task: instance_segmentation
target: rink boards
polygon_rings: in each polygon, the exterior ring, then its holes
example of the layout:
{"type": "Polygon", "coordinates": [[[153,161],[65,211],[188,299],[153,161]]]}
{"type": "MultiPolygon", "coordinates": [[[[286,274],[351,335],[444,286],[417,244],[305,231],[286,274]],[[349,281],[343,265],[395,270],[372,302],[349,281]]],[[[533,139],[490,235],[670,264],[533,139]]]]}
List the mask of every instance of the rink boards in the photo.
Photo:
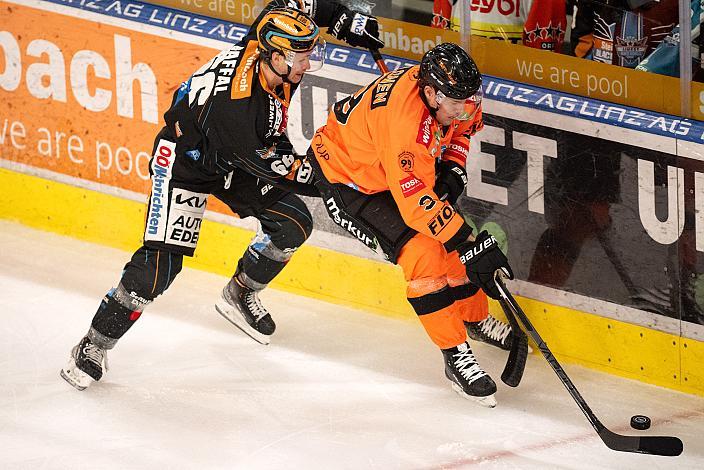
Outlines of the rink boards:
{"type": "MultiPolygon", "coordinates": [[[[617,374],[699,394],[704,393],[702,329],[692,312],[683,312],[681,300],[668,303],[657,287],[692,282],[692,296],[704,296],[698,289],[699,253],[704,250],[704,223],[700,218],[704,190],[701,123],[547,91],[539,88],[487,77],[485,84],[486,129],[472,141],[469,193],[459,203],[479,228],[493,221],[491,228],[507,234],[509,255],[519,280],[511,285],[553,351],[563,358],[617,374]],[[566,239],[571,251],[560,260],[542,260],[536,255],[547,232],[566,239]],[[560,225],[559,220],[601,217],[606,209],[609,221],[597,235],[593,225],[560,225]],[[570,270],[567,280],[533,280],[557,265],[570,270]],[[691,272],[693,281],[677,277],[691,272]],[[567,208],[560,201],[578,201],[567,208]],[[590,148],[602,156],[596,162],[590,148]]],[[[149,183],[147,165],[154,135],[174,89],[217,50],[240,38],[245,30],[240,26],[136,2],[69,1],[0,1],[0,100],[4,105],[0,120],[0,216],[37,227],[130,251],[139,246],[149,183]]],[[[403,318],[415,317],[405,300],[402,274],[397,268],[377,259],[331,224],[318,201],[309,201],[316,223],[314,235],[275,282],[275,287],[403,318]]],[[[289,132],[298,150],[303,152],[314,130],[325,121],[328,105],[375,77],[373,63],[366,54],[334,45],[328,67],[306,80],[289,112],[289,132]]],[[[186,264],[225,275],[232,274],[235,262],[251,238],[253,224],[233,217],[223,205],[211,199],[195,257],[186,264]]],[[[405,60],[391,60],[391,67],[403,65],[405,60]]]]}

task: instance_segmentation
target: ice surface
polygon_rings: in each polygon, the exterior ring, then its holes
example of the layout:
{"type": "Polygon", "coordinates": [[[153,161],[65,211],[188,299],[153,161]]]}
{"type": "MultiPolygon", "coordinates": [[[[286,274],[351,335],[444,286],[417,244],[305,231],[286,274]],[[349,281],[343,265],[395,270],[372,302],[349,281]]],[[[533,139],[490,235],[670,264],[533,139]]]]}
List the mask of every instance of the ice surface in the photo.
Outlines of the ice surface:
{"type": "Polygon", "coordinates": [[[602,422],[615,432],[674,435],[684,440],[684,454],[676,458],[617,453],[605,447],[541,356],[531,355],[521,387],[511,390],[498,380],[507,354],[483,344],[473,346],[477,357],[498,383],[498,408],[488,410],[457,396],[444,377],[441,354],[428,340],[418,322],[391,319],[274,290],[265,291],[262,298],[279,326],[269,347],[255,343],[214,312],[213,303],[227,279],[186,268],[168,292],[156,301],[109,355],[111,369],[102,381],[79,393],[58,377],[71,349],[87,329],[102,296],[115,283],[131,254],[0,221],[0,459],[0,468],[231,469],[495,469],[704,469],[704,399],[568,365],[567,371],[602,422]],[[649,431],[634,431],[627,425],[632,414],[647,414],[654,421],[649,431]]]}

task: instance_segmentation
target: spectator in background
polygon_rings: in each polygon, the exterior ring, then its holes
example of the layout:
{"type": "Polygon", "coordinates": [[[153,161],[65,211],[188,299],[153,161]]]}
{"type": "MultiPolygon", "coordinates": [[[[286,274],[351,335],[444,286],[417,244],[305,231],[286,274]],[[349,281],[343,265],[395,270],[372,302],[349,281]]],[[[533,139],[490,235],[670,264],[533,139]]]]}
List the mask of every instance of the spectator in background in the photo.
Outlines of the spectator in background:
{"type": "MultiPolygon", "coordinates": [[[[653,52],[636,67],[636,69],[675,77],[679,77],[680,73],[679,66],[679,24],[657,47],[653,52]]],[[[704,81],[704,71],[702,67],[702,37],[700,34],[701,25],[704,21],[704,0],[692,0],[690,9],[691,19],[691,40],[692,44],[691,48],[693,67],[693,78],[698,81],[704,81]]]]}
{"type": "Polygon", "coordinates": [[[664,40],[678,22],[678,0],[574,0],[573,21],[570,41],[572,54],[578,57],[626,67],[634,68],[664,40]]]}
{"type": "Polygon", "coordinates": [[[565,0],[434,0],[432,27],[459,31],[460,19],[463,15],[470,14],[472,34],[494,39],[500,39],[539,49],[561,51],[567,26],[565,0]],[[471,14],[467,9],[471,8],[471,14]]]}

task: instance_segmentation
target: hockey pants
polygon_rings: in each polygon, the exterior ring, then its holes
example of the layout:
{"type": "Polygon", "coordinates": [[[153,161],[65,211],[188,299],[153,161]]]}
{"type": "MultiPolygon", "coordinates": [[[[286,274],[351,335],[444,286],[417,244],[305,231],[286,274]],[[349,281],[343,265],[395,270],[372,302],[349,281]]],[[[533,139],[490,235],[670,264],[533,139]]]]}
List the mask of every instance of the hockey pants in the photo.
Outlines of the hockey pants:
{"type": "Polygon", "coordinates": [[[431,340],[442,349],[453,348],[466,340],[465,322],[481,321],[488,316],[488,300],[483,291],[469,282],[464,266],[460,262],[456,252],[447,253],[442,243],[428,236],[417,233],[406,225],[390,192],[386,191],[368,195],[341,184],[332,184],[326,180],[322,171],[313,156],[311,160],[316,176],[316,183],[331,218],[370,248],[378,251],[378,245],[388,260],[402,267],[407,284],[407,299],[414,309],[431,340]]]}
{"type": "Polygon", "coordinates": [[[123,336],[139,317],[144,307],[169,287],[181,270],[183,256],[192,256],[197,244],[208,195],[213,195],[241,217],[254,216],[260,221],[262,230],[250,244],[238,263],[236,274],[245,285],[256,290],[262,289],[282,270],[297,248],[302,245],[312,232],[312,217],[304,203],[298,196],[273,186],[247,173],[236,171],[226,176],[204,174],[193,160],[183,155],[176,155],[174,143],[162,132],[157,138],[151,165],[152,189],[147,207],[144,242],[125,266],[118,286],[106,295],[93,319],[89,334],[94,342],[109,349],[123,336]]]}
{"type": "Polygon", "coordinates": [[[464,322],[478,322],[488,317],[488,301],[485,293],[469,282],[464,266],[460,262],[457,252],[447,253],[442,243],[422,234],[417,234],[401,249],[398,264],[402,267],[407,284],[407,299],[413,307],[431,340],[443,350],[460,344],[466,340],[466,332],[464,322]]]}

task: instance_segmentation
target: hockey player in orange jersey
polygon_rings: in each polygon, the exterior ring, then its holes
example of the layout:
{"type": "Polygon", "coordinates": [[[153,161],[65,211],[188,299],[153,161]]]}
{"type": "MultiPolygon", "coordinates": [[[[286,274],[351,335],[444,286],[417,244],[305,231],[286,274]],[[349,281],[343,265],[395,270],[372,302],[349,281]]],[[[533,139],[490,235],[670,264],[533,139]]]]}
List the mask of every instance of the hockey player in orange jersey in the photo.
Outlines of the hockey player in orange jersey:
{"type": "Polygon", "coordinates": [[[458,393],[490,407],[495,406],[496,384],[479,365],[467,341],[467,336],[508,349],[513,337],[510,326],[488,315],[487,295],[499,298],[494,279],[495,270],[501,270],[509,277],[513,276],[510,266],[493,237],[484,232],[476,235],[452,205],[463,192],[467,181],[465,167],[471,136],[482,128],[481,75],[471,57],[457,45],[445,42],[426,53],[419,65],[387,73],[353,95],[335,104],[326,123],[314,136],[308,154],[316,175],[316,182],[329,214],[335,222],[368,246],[402,267],[407,284],[407,297],[431,339],[443,351],[446,375],[458,393]]]}

